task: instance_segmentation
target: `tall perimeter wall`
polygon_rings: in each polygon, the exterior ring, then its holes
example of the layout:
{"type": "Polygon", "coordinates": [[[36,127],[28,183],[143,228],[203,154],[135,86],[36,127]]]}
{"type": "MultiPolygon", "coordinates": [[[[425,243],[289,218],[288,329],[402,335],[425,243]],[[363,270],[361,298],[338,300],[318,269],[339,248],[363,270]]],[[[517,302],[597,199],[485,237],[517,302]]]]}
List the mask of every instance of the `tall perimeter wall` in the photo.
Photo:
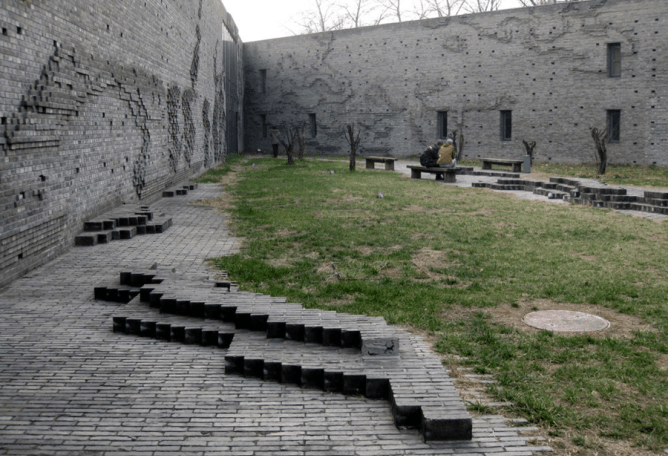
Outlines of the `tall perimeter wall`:
{"type": "Polygon", "coordinates": [[[447,134],[456,129],[464,133],[464,155],[469,158],[488,157],[519,158],[524,155],[522,140],[538,142],[535,151],[539,160],[566,162],[594,161],[594,144],[588,127],[606,128],[608,116],[619,110],[621,121],[619,141],[607,145],[611,162],[668,165],[668,0],[594,0],[421,21],[247,43],[243,46],[246,80],[246,149],[271,150],[271,139],[265,136],[264,126],[306,125],[309,152],[346,153],[348,148],[343,131],[345,125],[353,122],[362,129],[362,150],[369,154],[399,156],[416,155],[442,135],[439,118],[447,117],[447,134]],[[619,43],[621,51],[621,77],[608,77],[608,55],[610,43],[619,43]],[[501,140],[501,111],[511,111],[511,139],[501,140]]]}
{"type": "Polygon", "coordinates": [[[165,189],[224,160],[226,153],[241,149],[241,103],[243,96],[241,45],[234,23],[219,0],[116,0],[112,2],[81,0],[3,0],[0,9],[0,182],[0,287],[71,246],[84,221],[118,205],[152,201],[165,189]]]}

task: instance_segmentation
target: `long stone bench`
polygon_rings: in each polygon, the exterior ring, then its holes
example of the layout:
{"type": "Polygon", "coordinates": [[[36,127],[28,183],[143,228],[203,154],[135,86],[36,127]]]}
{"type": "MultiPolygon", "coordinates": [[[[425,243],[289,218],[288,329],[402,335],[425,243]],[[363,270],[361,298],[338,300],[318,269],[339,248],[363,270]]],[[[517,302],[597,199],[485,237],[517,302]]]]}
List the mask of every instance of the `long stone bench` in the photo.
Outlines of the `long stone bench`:
{"type": "Polygon", "coordinates": [[[420,179],[422,173],[436,174],[436,179],[441,179],[447,183],[452,183],[456,182],[456,175],[458,172],[458,168],[443,168],[437,167],[435,168],[412,165],[407,166],[411,171],[411,179],[420,179]]]}
{"type": "Polygon", "coordinates": [[[384,163],[385,167],[385,170],[394,171],[394,162],[398,160],[398,158],[373,156],[368,156],[370,157],[365,157],[366,165],[366,169],[375,169],[375,163],[384,163]]]}
{"type": "Polygon", "coordinates": [[[513,172],[522,172],[522,167],[524,160],[497,159],[491,158],[483,158],[479,160],[481,160],[482,164],[482,169],[488,169],[486,170],[492,169],[492,165],[498,165],[511,166],[513,172]]]}

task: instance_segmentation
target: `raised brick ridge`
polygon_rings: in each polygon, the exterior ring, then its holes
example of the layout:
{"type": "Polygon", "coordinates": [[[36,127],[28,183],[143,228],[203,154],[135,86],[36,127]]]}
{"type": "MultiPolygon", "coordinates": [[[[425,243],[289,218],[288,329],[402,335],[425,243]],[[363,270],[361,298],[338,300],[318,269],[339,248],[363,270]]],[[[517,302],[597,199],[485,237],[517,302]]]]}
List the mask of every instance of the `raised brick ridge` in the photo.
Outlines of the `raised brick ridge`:
{"type": "Polygon", "coordinates": [[[75,246],[92,246],[122,239],[131,239],[137,235],[164,233],[172,224],[172,219],[163,215],[156,218],[148,206],[139,206],[141,207],[127,208],[121,207],[88,221],[84,222],[84,232],[75,237],[75,246]]]}
{"type": "Polygon", "coordinates": [[[396,425],[420,429],[426,441],[468,439],[472,437],[472,420],[439,359],[431,354],[428,347],[406,333],[387,325],[382,318],[351,315],[303,308],[298,304],[287,303],[285,299],[238,291],[236,283],[200,280],[157,271],[146,273],[121,273],[121,286],[138,289],[146,302],[134,298],[113,317],[114,331],[168,341],[225,348],[225,373],[237,374],[327,391],[389,400],[396,425]],[[364,351],[366,336],[375,341],[391,339],[395,345],[392,356],[372,356],[373,351],[364,351]]]}
{"type": "Polygon", "coordinates": [[[496,183],[484,182],[473,182],[471,187],[480,188],[489,188],[494,190],[517,191],[532,191],[533,193],[567,201],[578,204],[590,205],[594,207],[621,210],[629,210],[668,215],[668,192],[644,191],[644,196],[628,195],[626,189],[622,187],[609,187],[602,183],[586,182],[577,179],[558,177],[552,177],[549,182],[529,179],[498,179],[496,183]]]}

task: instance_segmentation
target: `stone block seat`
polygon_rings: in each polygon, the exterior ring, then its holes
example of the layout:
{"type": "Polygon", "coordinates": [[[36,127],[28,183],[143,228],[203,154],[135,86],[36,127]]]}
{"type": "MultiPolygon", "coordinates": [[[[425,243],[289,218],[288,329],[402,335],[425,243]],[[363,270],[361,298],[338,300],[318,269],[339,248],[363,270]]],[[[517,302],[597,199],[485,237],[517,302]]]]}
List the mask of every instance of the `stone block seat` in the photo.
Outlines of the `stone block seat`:
{"type": "Polygon", "coordinates": [[[482,168],[484,170],[491,170],[493,165],[510,166],[513,172],[521,172],[524,160],[501,159],[493,158],[481,158],[482,168]]]}
{"type": "Polygon", "coordinates": [[[367,156],[369,157],[365,157],[365,163],[366,169],[375,169],[375,163],[384,163],[384,169],[387,170],[394,171],[394,163],[399,159],[391,157],[367,156]]]}
{"type": "Polygon", "coordinates": [[[188,277],[166,270],[122,273],[118,286],[128,286],[139,290],[139,295],[118,309],[112,318],[114,332],[180,343],[201,345],[225,350],[225,373],[297,385],[341,394],[362,396],[389,401],[396,426],[419,428],[425,441],[452,440],[470,440],[472,436],[472,420],[441,362],[420,339],[387,324],[383,318],[347,314],[306,308],[282,298],[240,291],[234,282],[188,277]]]}
{"type": "Polygon", "coordinates": [[[425,167],[418,165],[406,165],[411,171],[411,179],[420,179],[422,174],[422,173],[435,174],[437,179],[442,180],[446,183],[452,183],[456,182],[456,174],[468,174],[473,171],[473,167],[460,167],[460,166],[452,168],[430,167],[425,167]]]}
{"type": "Polygon", "coordinates": [[[114,240],[131,239],[137,235],[162,233],[172,225],[172,219],[163,214],[156,217],[147,205],[138,207],[120,207],[94,219],[84,222],[84,232],[75,237],[75,246],[91,246],[108,243],[114,240]]]}

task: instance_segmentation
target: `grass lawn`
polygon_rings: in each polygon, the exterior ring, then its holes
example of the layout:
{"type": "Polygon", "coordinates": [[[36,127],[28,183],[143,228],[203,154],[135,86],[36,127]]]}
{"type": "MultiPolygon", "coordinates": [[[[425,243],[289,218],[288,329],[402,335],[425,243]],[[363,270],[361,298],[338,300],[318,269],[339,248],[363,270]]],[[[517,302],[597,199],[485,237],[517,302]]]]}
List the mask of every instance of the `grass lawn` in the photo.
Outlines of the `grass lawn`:
{"type": "MultiPolygon", "coordinates": [[[[395,173],[360,169],[349,173],[346,161],[308,159],[287,167],[284,160],[231,158],[223,171],[213,171],[209,181],[221,180],[227,191],[220,203],[232,217],[234,235],[245,238],[244,252],[214,261],[246,290],[285,297],[306,307],[382,316],[390,323],[405,325],[425,334],[448,362],[473,367],[477,373],[494,374],[496,382],[487,392],[498,400],[514,403],[502,413],[522,417],[543,427],[554,449],[561,454],[648,454],[668,447],[668,224],[590,207],[521,200],[510,195],[486,190],[442,185],[426,180],[416,181],[395,173]],[[588,335],[562,335],[534,330],[520,323],[522,316],[535,308],[595,311],[613,322],[611,330],[588,335]]],[[[644,186],[642,176],[628,178],[644,186]]]]}

